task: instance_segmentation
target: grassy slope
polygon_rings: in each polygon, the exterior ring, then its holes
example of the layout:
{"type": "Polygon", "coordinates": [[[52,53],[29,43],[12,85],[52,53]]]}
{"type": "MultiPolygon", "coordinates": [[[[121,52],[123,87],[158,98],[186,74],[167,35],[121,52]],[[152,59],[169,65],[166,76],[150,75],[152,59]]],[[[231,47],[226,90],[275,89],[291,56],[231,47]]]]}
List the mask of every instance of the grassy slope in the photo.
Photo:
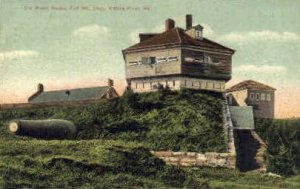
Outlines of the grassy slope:
{"type": "MultiPolygon", "coordinates": [[[[241,173],[237,171],[217,168],[183,169],[166,165],[160,160],[154,157],[149,153],[149,149],[157,148],[159,144],[151,145],[151,136],[160,135],[160,140],[171,146],[168,147],[182,150],[187,149],[198,149],[195,145],[188,146],[188,142],[177,145],[167,137],[179,133],[182,141],[185,136],[181,133],[192,132],[198,134],[204,132],[213,132],[214,126],[210,131],[205,126],[205,121],[210,121],[208,117],[218,112],[203,111],[208,108],[208,104],[214,104],[215,98],[210,99],[200,94],[203,100],[190,98],[178,94],[163,97],[154,95],[146,96],[130,96],[127,103],[122,99],[98,105],[78,109],[66,108],[59,109],[53,108],[42,110],[14,111],[1,113],[0,124],[0,188],[18,188],[23,187],[46,188],[68,188],[76,187],[89,188],[93,187],[100,188],[179,188],[183,187],[192,188],[293,188],[299,188],[300,176],[292,177],[287,179],[270,177],[264,174],[252,173],[241,173]],[[8,120],[16,117],[23,118],[69,118],[74,121],[81,130],[77,140],[41,140],[17,136],[10,134],[5,126],[8,120]],[[193,118],[198,113],[199,119],[204,120],[200,126],[204,126],[205,130],[193,131],[195,125],[193,118]],[[164,103],[168,103],[174,109],[183,107],[173,114],[164,103]],[[174,125],[176,129],[169,129],[165,127],[174,125]],[[146,125],[149,129],[137,129],[146,125]],[[145,140],[140,139],[138,134],[142,134],[145,140]],[[195,106],[198,110],[186,108],[195,106]],[[161,137],[158,128],[163,130],[161,137]],[[127,120],[132,120],[128,124],[124,124],[127,120]],[[183,130],[187,127],[193,130],[183,130]],[[115,111],[110,112],[113,106],[115,111]],[[156,134],[151,135],[152,131],[156,134]],[[167,112],[170,112],[169,118],[167,112]]],[[[222,131],[216,134],[208,133],[209,137],[217,136],[217,139],[222,140],[222,131]]],[[[222,143],[219,144],[217,149],[222,150],[222,143]]],[[[220,121],[217,117],[216,128],[220,121]]]]}
{"type": "Polygon", "coordinates": [[[115,99],[111,101],[90,105],[83,107],[57,107],[32,110],[28,109],[24,110],[9,110],[0,112],[0,120],[8,121],[15,118],[32,119],[59,118],[70,120],[75,123],[79,131],[77,139],[101,139],[130,141],[142,143],[151,149],[156,150],[193,151],[215,151],[222,152],[226,151],[226,144],[224,134],[222,119],[222,112],[221,95],[213,93],[208,94],[199,92],[185,91],[180,92],[168,93],[163,92],[144,94],[130,94],[124,97],[115,99]]]}
{"type": "Polygon", "coordinates": [[[282,178],[274,178],[266,175],[253,172],[251,173],[243,173],[233,170],[217,168],[182,169],[166,165],[161,161],[150,154],[149,151],[140,144],[115,140],[40,140],[23,137],[19,137],[9,134],[1,124],[0,134],[5,137],[1,138],[0,147],[0,188],[18,188],[23,187],[46,188],[67,188],[78,187],[89,188],[93,187],[102,188],[182,188],[180,187],[196,188],[202,187],[211,188],[295,188],[299,187],[300,176],[286,179],[282,178]]]}

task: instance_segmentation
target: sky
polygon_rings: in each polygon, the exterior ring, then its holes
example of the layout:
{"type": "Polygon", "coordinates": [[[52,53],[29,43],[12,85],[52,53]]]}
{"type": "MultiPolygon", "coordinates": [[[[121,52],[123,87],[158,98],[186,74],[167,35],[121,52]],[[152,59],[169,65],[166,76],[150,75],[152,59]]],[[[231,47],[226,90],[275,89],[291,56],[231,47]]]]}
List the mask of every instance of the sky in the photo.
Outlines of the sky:
{"type": "Polygon", "coordinates": [[[269,85],[276,88],[276,99],[275,114],[276,118],[295,117],[300,117],[300,21],[300,1],[292,0],[166,0],[128,0],[124,1],[108,0],[56,0],[0,0],[0,103],[13,103],[26,102],[27,98],[36,90],[38,83],[43,83],[46,91],[64,88],[73,88],[104,85],[108,77],[114,79],[119,92],[125,87],[125,67],[121,50],[126,48],[138,42],[138,33],[147,32],[164,32],[164,21],[168,18],[174,19],[176,26],[185,28],[185,14],[193,14],[193,24],[200,24],[204,26],[204,37],[236,50],[233,56],[233,69],[232,80],[228,82],[227,87],[247,79],[252,79],[269,85]]]}

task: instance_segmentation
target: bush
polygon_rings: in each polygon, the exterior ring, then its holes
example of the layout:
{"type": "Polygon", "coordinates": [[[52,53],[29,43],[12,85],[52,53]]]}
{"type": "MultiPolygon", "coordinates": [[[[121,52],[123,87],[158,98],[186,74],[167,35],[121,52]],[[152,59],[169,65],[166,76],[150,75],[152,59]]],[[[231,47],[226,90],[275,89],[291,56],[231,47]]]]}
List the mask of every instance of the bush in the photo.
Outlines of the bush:
{"type": "Polygon", "coordinates": [[[255,126],[260,136],[265,140],[268,145],[266,155],[266,159],[268,167],[268,171],[269,171],[284,175],[291,175],[296,174],[300,172],[300,120],[280,120],[260,119],[256,119],[255,122],[255,126]]]}

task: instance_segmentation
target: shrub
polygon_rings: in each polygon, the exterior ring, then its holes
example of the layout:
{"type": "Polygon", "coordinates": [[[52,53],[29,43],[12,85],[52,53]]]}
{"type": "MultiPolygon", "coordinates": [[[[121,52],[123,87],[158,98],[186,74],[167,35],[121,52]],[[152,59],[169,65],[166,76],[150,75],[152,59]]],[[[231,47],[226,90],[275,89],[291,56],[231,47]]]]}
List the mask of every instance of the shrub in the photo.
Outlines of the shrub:
{"type": "Polygon", "coordinates": [[[257,130],[261,137],[265,140],[268,145],[266,155],[266,159],[269,171],[284,175],[291,175],[296,174],[300,172],[300,139],[299,141],[300,135],[300,120],[280,120],[260,119],[256,119],[255,122],[255,126],[257,130]]]}

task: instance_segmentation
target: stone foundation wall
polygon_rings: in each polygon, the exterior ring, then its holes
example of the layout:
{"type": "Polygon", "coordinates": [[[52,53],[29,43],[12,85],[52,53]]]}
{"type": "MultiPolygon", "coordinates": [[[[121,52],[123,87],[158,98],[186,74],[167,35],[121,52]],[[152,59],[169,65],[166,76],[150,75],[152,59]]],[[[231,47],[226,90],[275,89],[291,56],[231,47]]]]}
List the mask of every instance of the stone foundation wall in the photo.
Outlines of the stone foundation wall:
{"type": "Polygon", "coordinates": [[[161,159],[168,164],[180,166],[190,166],[199,167],[203,166],[216,167],[220,167],[235,168],[236,158],[235,154],[229,153],[222,153],[208,152],[204,153],[188,152],[182,152],[162,151],[152,151],[151,153],[155,156],[161,159]]]}

